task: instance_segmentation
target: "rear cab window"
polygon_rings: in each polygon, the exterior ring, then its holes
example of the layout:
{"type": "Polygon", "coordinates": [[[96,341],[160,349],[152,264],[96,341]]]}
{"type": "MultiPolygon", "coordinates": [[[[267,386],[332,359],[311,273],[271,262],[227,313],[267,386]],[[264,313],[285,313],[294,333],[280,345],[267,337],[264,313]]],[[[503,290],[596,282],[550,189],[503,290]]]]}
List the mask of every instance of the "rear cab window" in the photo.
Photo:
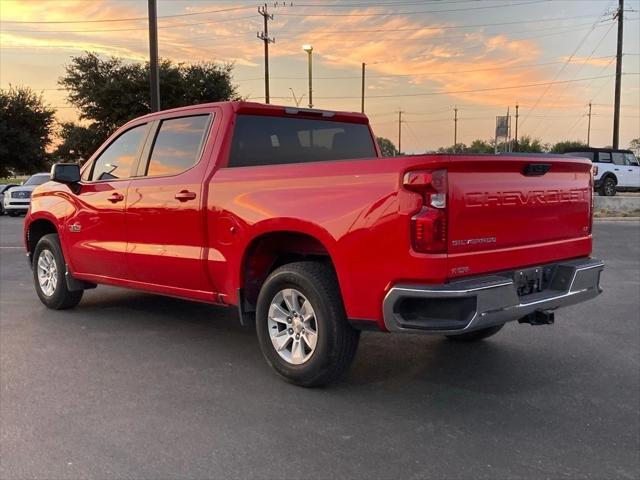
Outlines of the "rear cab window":
{"type": "Polygon", "coordinates": [[[374,141],[368,125],[364,124],[302,118],[293,118],[242,114],[237,116],[228,167],[236,167],[315,162],[367,158],[377,158],[377,153],[374,141]]]}

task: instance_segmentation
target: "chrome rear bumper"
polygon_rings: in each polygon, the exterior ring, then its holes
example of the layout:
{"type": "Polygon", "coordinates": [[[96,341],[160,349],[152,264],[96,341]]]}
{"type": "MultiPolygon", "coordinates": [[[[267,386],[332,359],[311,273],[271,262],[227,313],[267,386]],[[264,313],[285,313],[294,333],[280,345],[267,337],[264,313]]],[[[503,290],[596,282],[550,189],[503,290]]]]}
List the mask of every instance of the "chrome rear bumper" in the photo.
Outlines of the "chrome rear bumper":
{"type": "Polygon", "coordinates": [[[521,319],[537,311],[547,311],[582,302],[595,297],[601,293],[599,282],[604,263],[594,259],[582,259],[553,264],[553,276],[545,290],[523,296],[518,295],[512,272],[471,279],[435,286],[398,285],[391,288],[384,300],[383,309],[385,327],[392,332],[435,334],[450,334],[463,333],[521,319]]]}

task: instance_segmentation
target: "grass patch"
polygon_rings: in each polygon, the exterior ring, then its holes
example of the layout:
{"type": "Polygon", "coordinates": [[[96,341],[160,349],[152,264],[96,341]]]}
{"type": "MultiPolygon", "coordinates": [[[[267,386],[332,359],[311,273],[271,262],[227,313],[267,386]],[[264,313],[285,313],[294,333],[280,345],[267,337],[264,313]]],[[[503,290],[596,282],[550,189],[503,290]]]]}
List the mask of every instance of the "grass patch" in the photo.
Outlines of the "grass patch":
{"type": "Polygon", "coordinates": [[[594,212],[594,218],[609,218],[614,217],[618,218],[635,217],[640,217],[640,209],[635,209],[628,211],[614,211],[610,209],[596,209],[594,212]]]}

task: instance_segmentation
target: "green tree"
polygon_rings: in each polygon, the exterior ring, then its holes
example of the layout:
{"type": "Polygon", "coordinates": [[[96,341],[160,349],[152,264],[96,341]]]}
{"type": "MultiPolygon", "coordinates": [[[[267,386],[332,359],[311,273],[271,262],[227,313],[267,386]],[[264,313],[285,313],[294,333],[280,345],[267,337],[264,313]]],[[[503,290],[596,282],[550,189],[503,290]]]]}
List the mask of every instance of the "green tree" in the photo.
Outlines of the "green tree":
{"type": "Polygon", "coordinates": [[[555,143],[547,148],[550,153],[558,153],[562,154],[568,152],[581,149],[588,148],[587,144],[581,141],[577,140],[572,141],[567,140],[555,143]]]}
{"type": "MultiPolygon", "coordinates": [[[[73,57],[64,74],[59,80],[59,85],[68,90],[68,101],[80,111],[80,119],[92,122],[94,130],[101,142],[117,128],[132,119],[150,112],[149,85],[149,64],[131,63],[115,57],[103,59],[94,53],[86,52],[83,56],[73,57]]],[[[238,99],[237,89],[232,83],[233,64],[218,64],[209,62],[194,64],[174,63],[169,60],[162,60],[159,65],[161,109],[167,109],[201,103],[238,99]]],[[[72,133],[71,129],[63,132],[72,133]]]]}
{"type": "Polygon", "coordinates": [[[390,157],[398,155],[398,151],[396,147],[391,140],[384,137],[376,137],[377,142],[384,157],[390,157]]]}
{"type": "Polygon", "coordinates": [[[465,153],[493,154],[495,150],[493,144],[490,142],[479,139],[475,139],[470,145],[465,153]]]}
{"type": "Polygon", "coordinates": [[[60,125],[59,136],[62,140],[55,150],[52,155],[56,161],[77,162],[88,159],[102,143],[102,133],[97,128],[95,123],[85,127],[72,122],[65,122],[60,125]]]}
{"type": "Polygon", "coordinates": [[[0,90],[0,177],[6,176],[12,171],[16,173],[31,173],[47,168],[49,161],[46,149],[51,143],[54,124],[55,110],[44,104],[42,96],[35,93],[28,87],[11,87],[7,90],[0,90]]]}
{"type": "Polygon", "coordinates": [[[629,149],[633,151],[634,152],[636,156],[640,156],[640,138],[635,138],[630,141],[629,145],[629,149]]]}
{"type": "Polygon", "coordinates": [[[447,153],[451,154],[456,153],[464,153],[469,149],[466,145],[462,143],[458,143],[458,144],[445,147],[440,147],[437,151],[437,153],[447,153]]]}
{"type": "MultiPolygon", "coordinates": [[[[542,153],[545,151],[545,147],[538,138],[533,138],[529,136],[523,136],[518,139],[517,150],[518,152],[533,153],[542,153]]],[[[514,150],[517,148],[514,144],[514,150]]]]}

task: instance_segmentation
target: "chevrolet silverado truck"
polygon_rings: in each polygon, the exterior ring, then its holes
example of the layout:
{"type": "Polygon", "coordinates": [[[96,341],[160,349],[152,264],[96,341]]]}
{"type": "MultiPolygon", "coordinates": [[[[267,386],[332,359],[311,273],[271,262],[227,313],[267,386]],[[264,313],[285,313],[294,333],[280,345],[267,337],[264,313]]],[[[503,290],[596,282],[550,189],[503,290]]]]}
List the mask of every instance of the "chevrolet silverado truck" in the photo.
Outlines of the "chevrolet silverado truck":
{"type": "Polygon", "coordinates": [[[535,324],[553,324],[555,309],[597,297],[603,262],[592,258],[592,177],[590,160],[563,156],[497,155],[418,155],[383,159],[365,115],[228,101],[159,112],[133,120],[116,131],[81,168],[74,164],[53,165],[50,181],[34,190],[23,233],[38,297],[49,309],[66,309],[78,305],[85,289],[106,284],[237,308],[241,324],[255,324],[260,347],[268,364],[287,381],[304,386],[322,385],[337,379],[353,361],[361,330],[414,334],[442,335],[455,340],[479,340],[497,333],[507,321],[535,324]]]}

